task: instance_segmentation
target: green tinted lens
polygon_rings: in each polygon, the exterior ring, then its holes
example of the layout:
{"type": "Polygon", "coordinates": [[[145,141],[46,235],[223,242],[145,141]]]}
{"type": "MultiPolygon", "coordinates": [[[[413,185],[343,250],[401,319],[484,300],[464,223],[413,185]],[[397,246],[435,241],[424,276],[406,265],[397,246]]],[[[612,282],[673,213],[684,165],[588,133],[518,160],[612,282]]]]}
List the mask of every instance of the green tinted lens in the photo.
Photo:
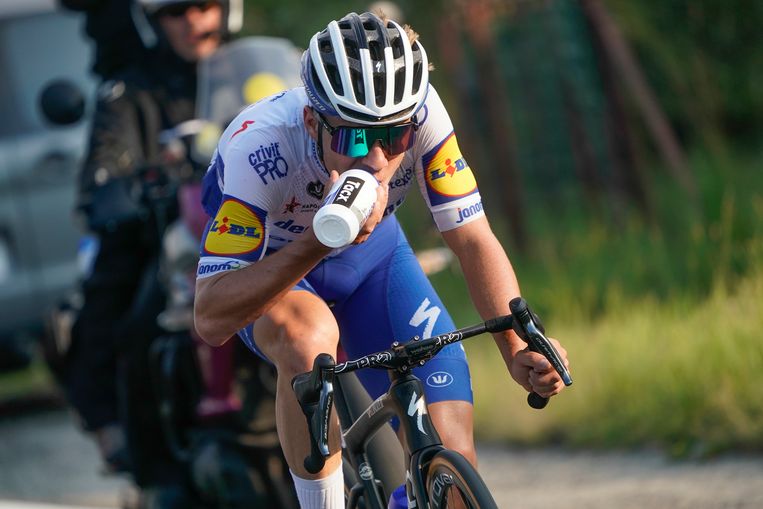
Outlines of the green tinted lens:
{"type": "Polygon", "coordinates": [[[413,145],[415,128],[413,124],[400,125],[402,126],[361,128],[341,126],[336,128],[332,134],[331,147],[333,151],[351,157],[363,157],[367,155],[370,149],[376,141],[380,141],[383,148],[392,154],[398,154],[407,150],[413,145]]]}

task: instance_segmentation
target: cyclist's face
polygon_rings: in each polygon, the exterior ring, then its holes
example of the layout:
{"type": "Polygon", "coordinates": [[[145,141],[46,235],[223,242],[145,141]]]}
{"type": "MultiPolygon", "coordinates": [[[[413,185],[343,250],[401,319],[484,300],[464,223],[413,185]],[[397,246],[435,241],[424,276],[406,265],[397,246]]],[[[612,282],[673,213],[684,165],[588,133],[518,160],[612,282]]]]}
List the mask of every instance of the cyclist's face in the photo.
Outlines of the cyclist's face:
{"type": "Polygon", "coordinates": [[[219,2],[211,0],[206,2],[190,3],[180,6],[174,11],[164,12],[160,10],[157,14],[159,23],[174,51],[183,59],[189,62],[195,62],[211,54],[217,49],[221,42],[222,8],[219,2]]]}
{"type": "MultiPolygon", "coordinates": [[[[362,157],[351,157],[338,153],[331,149],[331,135],[326,128],[319,128],[320,120],[311,108],[305,107],[305,123],[310,134],[315,140],[320,133],[322,137],[324,164],[329,171],[334,170],[341,173],[353,168],[360,168],[372,172],[380,183],[388,183],[401,164],[405,154],[390,154],[378,141],[373,144],[368,153],[362,157]]],[[[357,125],[345,121],[338,117],[324,116],[327,123],[332,127],[357,125]]]]}

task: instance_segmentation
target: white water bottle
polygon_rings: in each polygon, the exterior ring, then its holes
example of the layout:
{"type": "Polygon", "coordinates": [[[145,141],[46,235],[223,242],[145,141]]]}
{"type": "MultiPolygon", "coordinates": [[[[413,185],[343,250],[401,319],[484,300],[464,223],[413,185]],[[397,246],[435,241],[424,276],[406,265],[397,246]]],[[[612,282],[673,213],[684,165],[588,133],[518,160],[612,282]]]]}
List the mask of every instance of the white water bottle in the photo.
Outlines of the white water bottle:
{"type": "Polygon", "coordinates": [[[335,248],[343,247],[351,243],[357,236],[361,227],[366,221],[372,210],[377,198],[376,190],[379,184],[373,175],[363,170],[357,169],[351,169],[341,174],[338,180],[332,187],[328,197],[313,219],[313,228],[316,236],[320,242],[328,247],[335,248]]]}

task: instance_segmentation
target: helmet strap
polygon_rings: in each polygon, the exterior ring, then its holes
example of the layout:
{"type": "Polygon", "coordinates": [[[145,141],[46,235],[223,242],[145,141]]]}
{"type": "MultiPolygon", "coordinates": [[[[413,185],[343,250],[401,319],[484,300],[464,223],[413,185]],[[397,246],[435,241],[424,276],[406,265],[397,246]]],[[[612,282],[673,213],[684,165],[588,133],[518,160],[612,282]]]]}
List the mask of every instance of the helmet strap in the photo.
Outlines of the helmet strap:
{"type": "Polygon", "coordinates": [[[323,143],[322,138],[323,130],[323,126],[321,122],[317,122],[318,126],[317,134],[316,147],[317,152],[321,163],[326,171],[327,169],[324,159],[323,143]]]}

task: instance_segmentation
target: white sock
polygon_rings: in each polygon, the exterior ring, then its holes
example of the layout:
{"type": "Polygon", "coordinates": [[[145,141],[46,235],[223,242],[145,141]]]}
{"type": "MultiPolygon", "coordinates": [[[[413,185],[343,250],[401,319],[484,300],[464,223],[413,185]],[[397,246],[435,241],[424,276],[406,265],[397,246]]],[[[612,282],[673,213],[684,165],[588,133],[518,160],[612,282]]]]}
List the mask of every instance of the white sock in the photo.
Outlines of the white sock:
{"type": "Polygon", "coordinates": [[[344,509],[345,505],[344,496],[344,487],[343,472],[341,466],[338,469],[324,478],[312,480],[302,479],[290,471],[294,481],[296,491],[300,504],[301,509],[344,509]]]}

